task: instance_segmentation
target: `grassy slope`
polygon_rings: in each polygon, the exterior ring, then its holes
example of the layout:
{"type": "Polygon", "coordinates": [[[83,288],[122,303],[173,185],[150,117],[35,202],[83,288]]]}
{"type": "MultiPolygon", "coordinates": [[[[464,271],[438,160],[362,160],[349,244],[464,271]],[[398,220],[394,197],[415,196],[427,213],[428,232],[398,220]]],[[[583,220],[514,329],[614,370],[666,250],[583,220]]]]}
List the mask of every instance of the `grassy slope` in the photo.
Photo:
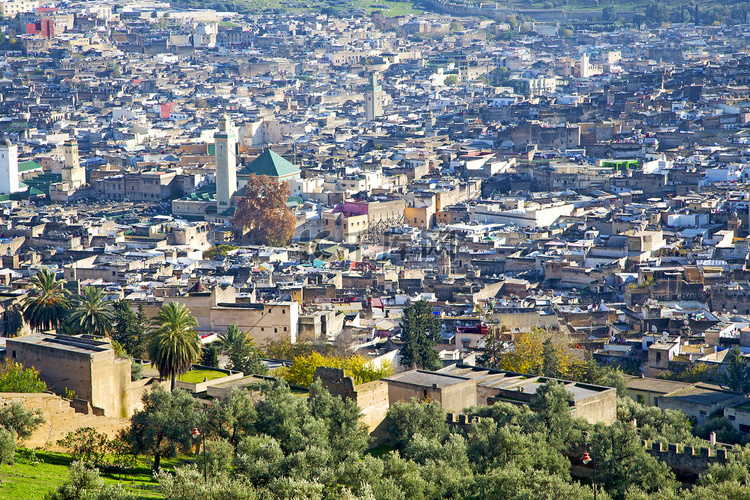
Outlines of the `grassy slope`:
{"type": "MultiPolygon", "coordinates": [[[[18,461],[12,466],[3,465],[0,471],[2,479],[2,487],[0,491],[0,499],[27,500],[42,500],[46,494],[54,490],[68,480],[68,467],[72,460],[69,454],[38,452],[37,457],[39,463],[35,465],[18,461]]],[[[105,483],[112,484],[120,483],[129,491],[135,494],[139,499],[162,498],[157,491],[157,484],[153,479],[150,468],[145,463],[141,463],[139,467],[132,470],[132,474],[124,475],[102,474],[105,483]]]]}

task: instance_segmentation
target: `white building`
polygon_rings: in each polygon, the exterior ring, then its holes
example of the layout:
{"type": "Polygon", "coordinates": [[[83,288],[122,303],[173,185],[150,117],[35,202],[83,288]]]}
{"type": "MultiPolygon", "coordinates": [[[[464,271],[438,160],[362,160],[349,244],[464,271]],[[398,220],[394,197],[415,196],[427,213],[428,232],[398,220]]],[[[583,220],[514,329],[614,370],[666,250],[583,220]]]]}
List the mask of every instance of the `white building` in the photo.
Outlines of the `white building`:
{"type": "Polygon", "coordinates": [[[18,167],[18,147],[6,139],[4,143],[0,146],[0,194],[8,194],[15,193],[20,191],[20,185],[18,167]]]}
{"type": "Polygon", "coordinates": [[[34,12],[40,5],[39,0],[7,0],[0,3],[0,13],[4,18],[9,19],[15,18],[18,14],[30,12],[34,12]]]}
{"type": "Polygon", "coordinates": [[[561,202],[542,205],[535,203],[526,204],[517,208],[505,209],[500,207],[496,204],[478,204],[470,208],[470,221],[488,224],[502,224],[533,228],[549,226],[555,222],[559,217],[570,216],[575,209],[574,205],[561,202]]]}

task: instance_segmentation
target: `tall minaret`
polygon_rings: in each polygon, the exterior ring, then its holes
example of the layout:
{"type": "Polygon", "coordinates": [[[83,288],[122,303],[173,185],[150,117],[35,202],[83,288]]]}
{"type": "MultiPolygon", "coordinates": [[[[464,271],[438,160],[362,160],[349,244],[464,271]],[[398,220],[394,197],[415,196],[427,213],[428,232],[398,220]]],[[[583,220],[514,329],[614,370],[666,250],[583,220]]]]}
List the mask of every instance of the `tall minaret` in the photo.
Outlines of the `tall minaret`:
{"type": "Polygon", "coordinates": [[[63,147],[64,151],[64,166],[62,169],[62,180],[70,182],[75,189],[86,183],[85,174],[85,169],[80,167],[78,148],[77,140],[73,139],[65,142],[63,147]]]}
{"type": "Polygon", "coordinates": [[[0,143],[0,194],[8,194],[15,193],[20,191],[20,187],[18,167],[18,149],[17,145],[13,144],[7,139],[0,143]]]}
{"type": "Polygon", "coordinates": [[[580,78],[590,78],[590,66],[589,57],[588,53],[583,53],[580,59],[580,78]]]}
{"type": "Polygon", "coordinates": [[[231,121],[225,113],[219,120],[219,131],[214,135],[215,141],[216,174],[217,196],[217,213],[221,213],[230,207],[231,203],[231,198],[237,189],[236,166],[236,136],[231,130],[231,121]]]}
{"type": "Polygon", "coordinates": [[[376,118],[382,116],[383,112],[382,105],[382,88],[377,81],[377,77],[373,72],[370,82],[365,91],[365,113],[367,122],[371,122],[376,118]]]}

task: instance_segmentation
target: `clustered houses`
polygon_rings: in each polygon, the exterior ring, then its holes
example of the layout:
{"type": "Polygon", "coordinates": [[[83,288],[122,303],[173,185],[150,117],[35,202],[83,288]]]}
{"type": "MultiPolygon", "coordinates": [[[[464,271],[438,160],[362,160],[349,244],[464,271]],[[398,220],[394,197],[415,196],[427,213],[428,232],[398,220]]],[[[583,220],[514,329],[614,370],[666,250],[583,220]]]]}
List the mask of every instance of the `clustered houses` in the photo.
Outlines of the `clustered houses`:
{"type": "MultiPolygon", "coordinates": [[[[556,329],[569,337],[571,348],[593,352],[597,360],[634,364],[648,377],[702,363],[722,367],[729,345],[750,353],[749,202],[750,115],[745,27],[676,24],[668,28],[567,33],[557,22],[525,23],[513,37],[505,21],[432,15],[332,18],[319,14],[240,14],[174,9],[167,4],[99,5],[79,4],[40,9],[30,1],[3,2],[12,21],[5,27],[15,42],[0,46],[0,130],[6,139],[0,145],[0,328],[6,337],[26,331],[18,309],[33,274],[44,265],[74,284],[103,287],[110,299],[125,298],[152,316],[160,305],[175,301],[189,306],[207,343],[234,322],[261,344],[269,340],[333,340],[343,332],[352,333],[359,351],[377,357],[398,348],[401,310],[420,297],[428,301],[444,326],[440,355],[445,364],[473,365],[491,335],[512,349],[514,335],[539,327],[556,329]],[[289,183],[297,233],[289,247],[269,248],[236,243],[231,228],[233,203],[252,173],[289,183]],[[205,260],[202,252],[220,243],[237,244],[227,255],[205,260]]],[[[646,402],[668,408],[692,400],[695,412],[734,411],[735,396],[713,386],[664,384],[649,391],[635,378],[629,390],[646,402]]],[[[424,374],[413,385],[433,379],[424,374]]]]}

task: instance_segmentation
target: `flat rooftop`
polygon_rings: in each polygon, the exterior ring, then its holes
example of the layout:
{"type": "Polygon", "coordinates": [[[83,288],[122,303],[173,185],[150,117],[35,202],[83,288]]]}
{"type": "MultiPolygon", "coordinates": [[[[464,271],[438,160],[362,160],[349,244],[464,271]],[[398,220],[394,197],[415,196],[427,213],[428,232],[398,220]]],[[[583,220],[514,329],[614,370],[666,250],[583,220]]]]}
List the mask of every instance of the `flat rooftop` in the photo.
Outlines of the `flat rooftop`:
{"type": "Polygon", "coordinates": [[[673,392],[661,397],[690,403],[706,405],[713,405],[725,402],[736,398],[742,394],[736,393],[698,384],[695,386],[673,392]]]}
{"type": "MultiPolygon", "coordinates": [[[[444,375],[450,375],[458,378],[475,379],[478,386],[500,390],[520,392],[526,394],[535,394],[540,386],[550,378],[516,373],[465,365],[457,364],[445,367],[437,372],[444,375]]],[[[578,401],[609,390],[615,390],[608,387],[569,381],[558,379],[553,379],[565,385],[566,389],[572,393],[574,400],[578,401]]]]}
{"type": "Polygon", "coordinates": [[[398,382],[427,387],[436,387],[441,388],[466,382],[468,378],[461,377],[426,371],[417,370],[408,371],[383,379],[390,382],[398,382]]]}
{"type": "Polygon", "coordinates": [[[88,335],[80,336],[74,336],[50,334],[33,334],[12,338],[6,339],[6,345],[16,343],[57,349],[84,354],[91,354],[97,352],[104,352],[112,350],[110,343],[103,340],[98,340],[88,335]]]}
{"type": "Polygon", "coordinates": [[[657,393],[666,394],[679,390],[691,387],[694,384],[683,382],[652,378],[641,378],[639,377],[626,379],[626,385],[627,389],[653,392],[657,393]]]}

